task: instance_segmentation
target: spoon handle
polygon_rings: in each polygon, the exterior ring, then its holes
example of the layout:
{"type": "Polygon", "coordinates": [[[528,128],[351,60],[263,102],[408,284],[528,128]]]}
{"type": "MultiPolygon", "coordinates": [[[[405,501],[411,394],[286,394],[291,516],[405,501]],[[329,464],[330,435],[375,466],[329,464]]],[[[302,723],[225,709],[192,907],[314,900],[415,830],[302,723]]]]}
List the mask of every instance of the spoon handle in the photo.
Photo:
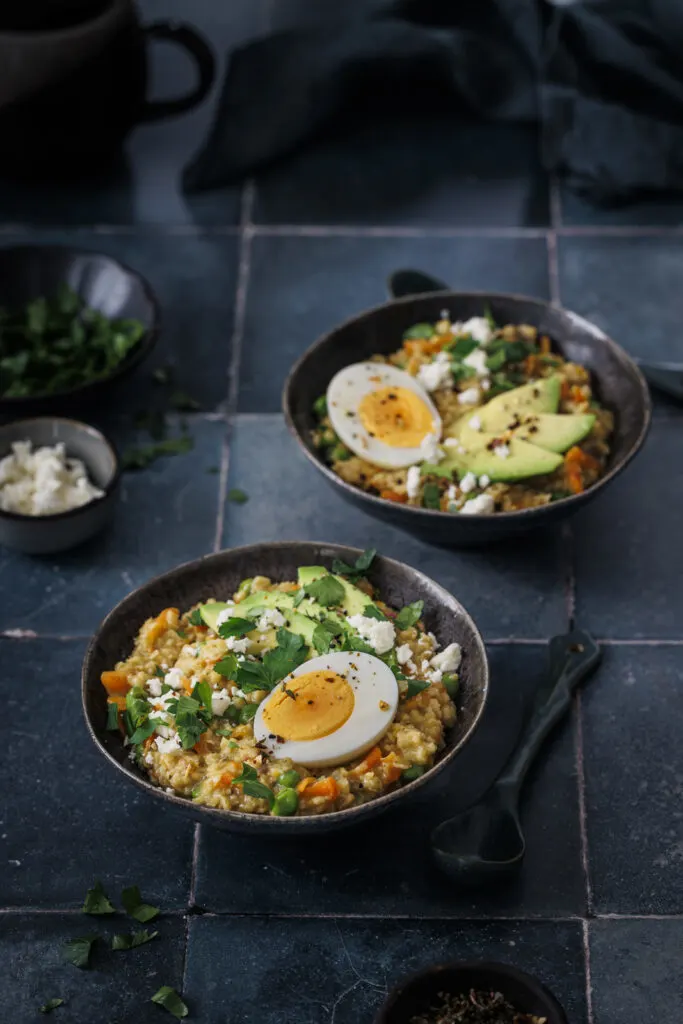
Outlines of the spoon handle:
{"type": "Polygon", "coordinates": [[[576,629],[567,634],[554,637],[549,643],[550,666],[548,684],[539,691],[530,719],[514,751],[495,784],[496,789],[507,791],[507,796],[514,799],[520,790],[530,766],[548,734],[569,710],[574,689],[600,662],[602,653],[594,639],[585,631],[576,629]]]}
{"type": "Polygon", "coordinates": [[[396,299],[433,292],[450,291],[449,286],[433,276],[418,270],[410,269],[400,269],[393,272],[388,278],[387,285],[390,298],[396,299]]]}

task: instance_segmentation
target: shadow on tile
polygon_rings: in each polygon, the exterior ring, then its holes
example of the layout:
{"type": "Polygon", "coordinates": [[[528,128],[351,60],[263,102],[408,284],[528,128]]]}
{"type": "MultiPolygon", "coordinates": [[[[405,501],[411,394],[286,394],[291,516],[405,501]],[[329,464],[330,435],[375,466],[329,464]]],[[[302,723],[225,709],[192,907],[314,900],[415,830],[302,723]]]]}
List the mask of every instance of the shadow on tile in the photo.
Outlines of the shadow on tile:
{"type": "Polygon", "coordinates": [[[212,829],[202,828],[195,900],[203,910],[237,913],[404,915],[413,917],[562,916],[582,914],[584,907],[584,888],[579,849],[579,821],[571,726],[566,725],[551,742],[525,794],[525,826],[529,850],[521,874],[509,883],[481,892],[458,891],[438,870],[431,858],[429,836],[433,826],[468,806],[485,792],[507,759],[528,713],[532,696],[546,669],[546,653],[543,646],[491,646],[492,692],[482,725],[446,776],[400,812],[390,813],[363,827],[328,836],[276,841],[230,836],[212,829]]]}
{"type": "Polygon", "coordinates": [[[580,196],[565,187],[561,192],[562,221],[566,226],[610,227],[625,227],[676,226],[683,223],[683,200],[679,194],[646,197],[625,205],[605,208],[594,206],[580,196]]]}

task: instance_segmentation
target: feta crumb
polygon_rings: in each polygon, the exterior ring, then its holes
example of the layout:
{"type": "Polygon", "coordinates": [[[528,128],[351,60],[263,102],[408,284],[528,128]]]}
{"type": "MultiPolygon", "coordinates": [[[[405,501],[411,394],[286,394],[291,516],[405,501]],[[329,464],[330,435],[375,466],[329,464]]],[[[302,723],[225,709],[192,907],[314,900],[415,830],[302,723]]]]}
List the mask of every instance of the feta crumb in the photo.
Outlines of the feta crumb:
{"type": "Polygon", "coordinates": [[[457,498],[457,489],[454,483],[448,487],[447,496],[448,501],[455,501],[457,498]]]}
{"type": "Polygon", "coordinates": [[[445,320],[449,320],[450,322],[450,311],[447,309],[442,309],[440,313],[440,319],[445,320]]]}
{"type": "Polygon", "coordinates": [[[486,363],[486,353],[482,348],[476,348],[462,361],[464,365],[474,370],[477,376],[482,378],[488,376],[489,372],[486,363]]]}
{"type": "Polygon", "coordinates": [[[85,505],[101,496],[105,493],[90,482],[85,464],[78,459],[67,457],[64,443],[58,443],[54,447],[46,446],[32,450],[32,441],[13,441],[11,453],[0,460],[0,510],[12,513],[33,516],[41,516],[59,514],[85,505]]]}
{"type": "Polygon", "coordinates": [[[479,487],[483,489],[487,488],[491,482],[490,477],[485,474],[479,477],[479,487]]]}
{"type": "Polygon", "coordinates": [[[477,477],[471,472],[467,472],[460,482],[460,490],[466,494],[475,489],[477,485],[477,477]]]}
{"type": "Polygon", "coordinates": [[[235,612],[235,606],[231,604],[224,609],[219,612],[217,617],[216,624],[217,628],[234,616],[235,612]]]}
{"type": "Polygon", "coordinates": [[[481,514],[490,514],[494,512],[495,506],[494,498],[487,494],[481,494],[467,501],[460,511],[460,515],[481,514]]]}
{"type": "Polygon", "coordinates": [[[168,754],[180,752],[182,748],[180,739],[177,733],[174,733],[171,737],[166,739],[159,737],[156,738],[155,743],[160,753],[164,754],[168,754]]]}
{"type": "Polygon", "coordinates": [[[178,668],[174,667],[167,672],[164,677],[164,682],[173,689],[177,690],[182,688],[183,682],[183,674],[178,668]]]}
{"type": "Polygon", "coordinates": [[[239,654],[243,654],[247,652],[250,645],[249,639],[245,637],[240,639],[236,637],[232,636],[226,639],[226,645],[229,651],[232,651],[239,654]]]}
{"type": "Polygon", "coordinates": [[[154,697],[160,697],[162,692],[162,685],[160,679],[156,678],[151,678],[147,680],[147,687],[148,693],[154,697]]]}
{"type": "Polygon", "coordinates": [[[408,663],[412,657],[412,648],[407,644],[403,644],[396,649],[396,654],[399,665],[404,665],[408,663]]]}
{"type": "Polygon", "coordinates": [[[501,445],[497,445],[494,449],[495,454],[500,458],[505,459],[510,456],[510,448],[506,443],[501,445]]]}
{"type": "Polygon", "coordinates": [[[483,391],[488,391],[491,386],[491,382],[489,378],[484,378],[480,380],[480,386],[483,391]]]}
{"type": "Polygon", "coordinates": [[[266,632],[273,628],[279,628],[284,626],[286,620],[283,614],[277,609],[267,609],[261,616],[257,625],[258,632],[266,632]]]}
{"type": "Polygon", "coordinates": [[[434,361],[420,366],[417,375],[417,379],[427,391],[431,392],[453,386],[453,381],[450,366],[447,362],[439,361],[434,361]]]}
{"type": "Polygon", "coordinates": [[[469,335],[481,345],[486,346],[491,339],[492,333],[490,325],[488,321],[485,317],[472,317],[460,326],[460,333],[469,335]]]}
{"type": "Polygon", "coordinates": [[[480,397],[480,393],[478,388],[473,386],[459,393],[457,399],[460,404],[478,404],[480,397]]]}
{"type": "Polygon", "coordinates": [[[348,618],[348,624],[360,634],[374,649],[380,655],[386,653],[394,646],[395,638],[395,626],[389,621],[378,620],[358,614],[348,618]]]}
{"type": "Polygon", "coordinates": [[[442,681],[443,673],[440,669],[436,669],[427,673],[427,680],[432,683],[438,683],[442,681]]]}
{"type": "Polygon", "coordinates": [[[406,483],[407,494],[410,499],[413,499],[417,497],[419,493],[420,483],[420,470],[418,466],[412,466],[408,469],[406,483]]]}
{"type": "Polygon", "coordinates": [[[211,701],[213,714],[217,716],[222,716],[225,712],[230,703],[230,695],[227,690],[224,688],[219,691],[213,691],[211,701]]]}
{"type": "Polygon", "coordinates": [[[151,712],[149,716],[151,720],[159,721],[155,728],[155,731],[157,735],[163,738],[170,738],[175,731],[165,724],[164,723],[168,716],[161,712],[151,712]]]}
{"type": "Polygon", "coordinates": [[[420,445],[420,457],[422,461],[433,463],[438,463],[444,458],[444,454],[438,442],[438,436],[435,434],[427,434],[420,445]]]}
{"type": "Polygon", "coordinates": [[[445,647],[443,651],[433,657],[431,663],[433,669],[438,670],[443,673],[455,672],[460,666],[462,659],[462,649],[458,643],[453,642],[445,647]]]}
{"type": "Polygon", "coordinates": [[[406,662],[404,666],[407,671],[413,674],[417,674],[417,667],[414,661],[412,659],[406,662]]]}
{"type": "Polygon", "coordinates": [[[478,415],[474,415],[468,422],[468,426],[474,430],[478,432],[482,430],[482,425],[480,417],[478,415]]]}
{"type": "Polygon", "coordinates": [[[459,443],[458,439],[453,437],[446,437],[442,443],[444,447],[458,447],[459,443]]]}

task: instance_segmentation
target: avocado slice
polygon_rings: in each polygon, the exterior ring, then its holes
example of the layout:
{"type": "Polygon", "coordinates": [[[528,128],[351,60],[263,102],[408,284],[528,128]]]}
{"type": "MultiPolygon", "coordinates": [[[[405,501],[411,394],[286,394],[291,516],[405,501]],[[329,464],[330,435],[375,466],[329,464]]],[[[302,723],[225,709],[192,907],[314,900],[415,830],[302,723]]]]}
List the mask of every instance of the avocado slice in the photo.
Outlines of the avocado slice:
{"type": "MultiPolygon", "coordinates": [[[[303,614],[294,607],[292,595],[279,591],[263,591],[249,596],[235,608],[235,616],[251,617],[248,614],[258,608],[276,608],[281,611],[285,618],[287,628],[303,637],[309,645],[312,644],[312,637],[318,621],[303,614]]],[[[218,628],[217,622],[219,613],[229,606],[224,602],[210,602],[200,607],[201,616],[208,627],[217,632],[218,628]]]]}
{"type": "MultiPolygon", "coordinates": [[[[499,411],[504,415],[508,414],[541,413],[556,413],[559,407],[561,391],[561,378],[556,375],[551,377],[540,379],[501,394],[490,400],[483,408],[487,415],[499,411]]],[[[479,409],[473,411],[479,414],[479,409]]]]}
{"type": "Polygon", "coordinates": [[[592,414],[578,414],[544,414],[532,415],[524,419],[523,423],[514,431],[514,436],[524,441],[528,441],[551,452],[563,453],[584,439],[591,432],[597,418],[592,414]]]}
{"type": "MultiPolygon", "coordinates": [[[[504,458],[496,454],[495,450],[486,449],[485,445],[495,439],[495,435],[478,434],[477,437],[484,440],[484,444],[470,450],[465,454],[458,453],[450,454],[437,466],[428,468],[442,476],[450,476],[454,471],[460,479],[469,471],[478,477],[485,475],[493,482],[513,482],[551,473],[562,464],[562,456],[513,437],[508,443],[509,456],[504,458]]],[[[422,466],[422,473],[426,472],[428,467],[422,466]]]]}
{"type": "MultiPolygon", "coordinates": [[[[328,572],[323,566],[307,566],[298,568],[298,579],[301,587],[326,575],[330,575],[341,584],[344,589],[344,598],[342,602],[342,607],[348,616],[363,614],[368,605],[374,606],[372,599],[361,590],[342,577],[328,572]]],[[[346,621],[342,618],[346,631],[349,631],[346,621]]],[[[326,615],[330,615],[329,609],[323,609],[326,615]]],[[[300,607],[306,605],[305,600],[300,607]]]]}

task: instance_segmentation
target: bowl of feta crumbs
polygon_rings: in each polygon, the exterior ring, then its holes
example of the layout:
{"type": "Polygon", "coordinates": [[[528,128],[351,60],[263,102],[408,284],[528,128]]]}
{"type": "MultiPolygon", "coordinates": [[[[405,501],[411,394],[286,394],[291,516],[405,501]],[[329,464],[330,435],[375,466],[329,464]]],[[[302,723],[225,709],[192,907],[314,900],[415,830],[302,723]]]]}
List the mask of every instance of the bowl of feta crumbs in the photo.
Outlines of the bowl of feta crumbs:
{"type": "Polygon", "coordinates": [[[120,474],[119,460],[113,444],[101,433],[89,425],[65,418],[42,417],[18,421],[0,427],[0,544],[28,554],[51,554],[72,548],[91,538],[110,522],[117,499],[120,474]]]}

